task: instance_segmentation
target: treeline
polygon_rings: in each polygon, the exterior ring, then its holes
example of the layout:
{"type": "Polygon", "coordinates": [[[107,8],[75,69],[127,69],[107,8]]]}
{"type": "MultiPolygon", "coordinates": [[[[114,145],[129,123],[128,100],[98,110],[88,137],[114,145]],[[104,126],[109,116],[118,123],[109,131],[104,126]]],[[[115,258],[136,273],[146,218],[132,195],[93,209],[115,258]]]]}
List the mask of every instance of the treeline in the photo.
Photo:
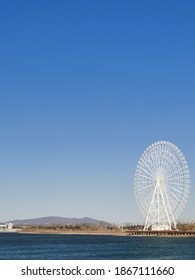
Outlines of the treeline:
{"type": "MultiPolygon", "coordinates": [[[[183,231],[187,231],[187,230],[191,231],[195,231],[195,222],[190,222],[192,223],[178,223],[177,225],[177,229],[183,231]]],[[[132,224],[124,226],[123,225],[123,229],[128,230],[142,230],[144,229],[144,225],[137,224],[135,225],[130,225],[132,224]]]]}
{"type": "MultiPolygon", "coordinates": [[[[118,231],[137,230],[142,230],[144,229],[144,225],[140,224],[126,224],[122,226],[121,226],[114,224],[101,225],[87,224],[64,225],[57,224],[49,224],[45,225],[15,225],[14,228],[37,230],[49,230],[68,231],[118,231]]],[[[177,229],[182,231],[186,231],[188,230],[192,231],[195,230],[195,223],[178,223],[177,225],[177,229]]]]}
{"type": "Polygon", "coordinates": [[[179,230],[184,231],[188,230],[192,231],[195,230],[195,223],[181,223],[177,224],[178,231],[179,230]]]}
{"type": "Polygon", "coordinates": [[[103,225],[85,224],[66,225],[49,224],[47,225],[25,225],[16,226],[17,228],[26,229],[46,230],[50,230],[69,231],[93,231],[110,230],[114,230],[119,229],[115,226],[109,225],[103,225]]]}
{"type": "Polygon", "coordinates": [[[38,230],[42,231],[46,230],[65,231],[120,231],[131,230],[129,229],[136,230],[141,229],[144,227],[140,225],[129,225],[121,226],[113,224],[102,225],[86,224],[65,225],[53,224],[48,224],[46,225],[18,225],[13,227],[18,228],[25,230],[25,229],[28,230],[28,229],[33,230],[38,230]]]}

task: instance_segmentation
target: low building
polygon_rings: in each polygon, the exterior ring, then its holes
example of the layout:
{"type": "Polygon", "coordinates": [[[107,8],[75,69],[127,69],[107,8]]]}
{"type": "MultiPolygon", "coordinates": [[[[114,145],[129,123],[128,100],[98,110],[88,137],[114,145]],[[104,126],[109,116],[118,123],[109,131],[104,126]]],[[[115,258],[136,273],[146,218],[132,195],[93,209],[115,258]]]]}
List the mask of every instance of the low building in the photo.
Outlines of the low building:
{"type": "Polygon", "coordinates": [[[0,224],[0,230],[11,230],[13,228],[13,224],[11,223],[7,223],[9,224],[0,224]]]}

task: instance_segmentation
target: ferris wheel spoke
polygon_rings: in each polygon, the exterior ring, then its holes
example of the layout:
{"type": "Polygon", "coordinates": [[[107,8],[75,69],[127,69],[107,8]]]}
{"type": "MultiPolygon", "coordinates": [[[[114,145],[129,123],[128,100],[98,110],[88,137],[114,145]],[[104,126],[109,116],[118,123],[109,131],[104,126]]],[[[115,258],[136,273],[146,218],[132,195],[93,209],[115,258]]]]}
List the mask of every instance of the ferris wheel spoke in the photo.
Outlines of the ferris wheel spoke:
{"type": "Polygon", "coordinates": [[[143,160],[141,161],[143,168],[147,168],[147,169],[150,173],[154,175],[155,171],[156,171],[156,167],[154,163],[156,162],[150,157],[145,156],[147,157],[141,159],[143,160]]]}
{"type": "Polygon", "coordinates": [[[149,176],[149,177],[153,179],[153,175],[154,177],[153,173],[154,174],[152,169],[151,171],[150,169],[150,171],[144,168],[141,169],[149,176]]]}
{"type": "Polygon", "coordinates": [[[180,198],[181,197],[176,196],[175,194],[171,194],[170,197],[170,202],[172,205],[172,210],[174,215],[180,212],[181,211],[181,207],[183,207],[186,201],[186,198],[182,199],[182,202],[180,198]]]}
{"type": "Polygon", "coordinates": [[[179,179],[177,180],[173,180],[171,181],[167,184],[166,185],[167,187],[172,186],[176,188],[177,189],[183,189],[181,188],[187,189],[187,187],[188,189],[189,179],[182,179],[184,180],[179,179]]]}
{"type": "Polygon", "coordinates": [[[143,196],[141,200],[140,199],[139,204],[141,209],[145,209],[144,213],[145,211],[147,213],[150,206],[151,201],[152,197],[152,195],[148,197],[143,196]]]}
{"type": "Polygon", "coordinates": [[[153,170],[150,169],[152,168],[148,169],[146,165],[145,167],[142,162],[141,166],[141,170],[143,170],[147,175],[148,173],[148,177],[149,176],[152,178],[154,174],[153,170]]]}
{"type": "Polygon", "coordinates": [[[152,180],[154,179],[150,176],[147,176],[142,173],[138,173],[139,176],[144,178],[148,180],[152,180]]]}
{"type": "Polygon", "coordinates": [[[171,189],[178,193],[181,193],[183,197],[185,194],[186,193],[180,190],[187,190],[183,188],[182,188],[178,190],[177,188],[169,186],[169,189],[171,189]]]}
{"type": "Polygon", "coordinates": [[[140,177],[138,178],[142,178],[142,183],[145,178],[146,180],[144,181],[148,180],[146,181],[151,181],[152,183],[153,179],[153,178],[149,176],[142,173],[138,173],[136,174],[140,177]]]}
{"type": "Polygon", "coordinates": [[[140,192],[144,190],[148,189],[155,186],[153,185],[155,184],[150,184],[152,185],[148,185],[145,187],[139,188],[138,187],[137,192],[140,192]]]}
{"type": "Polygon", "coordinates": [[[180,173],[181,171],[183,173],[184,172],[184,168],[182,168],[175,170],[175,171],[167,176],[167,178],[169,178],[176,174],[180,173]]]}
{"type": "Polygon", "coordinates": [[[187,186],[187,182],[183,184],[182,182],[179,182],[179,185],[178,182],[172,182],[168,184],[167,187],[168,188],[172,187],[176,189],[187,189],[187,187],[184,188],[183,186],[186,184],[187,186]]]}
{"type": "Polygon", "coordinates": [[[172,178],[171,178],[165,181],[168,185],[171,184],[173,184],[182,185],[186,183],[190,180],[189,176],[182,175],[184,176],[180,176],[172,178]]]}
{"type": "Polygon", "coordinates": [[[172,193],[169,189],[168,192],[170,200],[174,203],[172,204],[176,204],[176,201],[174,200],[181,201],[181,197],[180,196],[179,197],[177,193],[176,195],[176,193],[172,191],[172,193]]]}
{"type": "Polygon", "coordinates": [[[185,175],[180,175],[182,176],[178,176],[173,178],[166,179],[167,183],[168,182],[172,180],[183,179],[185,179],[185,175]]]}

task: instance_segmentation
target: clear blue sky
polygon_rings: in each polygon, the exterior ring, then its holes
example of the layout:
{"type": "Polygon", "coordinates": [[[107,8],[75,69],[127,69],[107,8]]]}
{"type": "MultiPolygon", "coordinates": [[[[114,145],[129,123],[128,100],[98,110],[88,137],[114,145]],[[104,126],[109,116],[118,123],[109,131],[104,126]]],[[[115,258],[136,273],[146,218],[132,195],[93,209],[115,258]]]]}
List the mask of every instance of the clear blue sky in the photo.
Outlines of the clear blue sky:
{"type": "Polygon", "coordinates": [[[180,220],[195,220],[195,214],[195,128],[194,124],[195,118],[195,5],[194,1],[154,1],[74,0],[70,1],[23,0],[19,1],[0,1],[0,188],[1,192],[0,221],[21,218],[30,218],[51,215],[70,217],[91,217],[117,223],[128,222],[140,222],[144,221],[135,201],[133,186],[134,174],[138,159],[147,146],[158,140],[167,140],[176,144],[183,152],[189,164],[191,177],[191,187],[189,199],[180,220]]]}

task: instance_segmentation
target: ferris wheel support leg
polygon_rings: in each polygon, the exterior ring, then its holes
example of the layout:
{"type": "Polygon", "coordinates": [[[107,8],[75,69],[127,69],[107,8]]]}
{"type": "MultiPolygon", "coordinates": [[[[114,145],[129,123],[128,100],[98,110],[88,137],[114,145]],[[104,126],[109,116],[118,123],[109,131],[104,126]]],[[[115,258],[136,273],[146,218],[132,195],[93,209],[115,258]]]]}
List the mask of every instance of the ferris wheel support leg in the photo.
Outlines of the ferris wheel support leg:
{"type": "Polygon", "coordinates": [[[150,218],[149,218],[151,214],[152,207],[154,203],[154,199],[156,194],[157,188],[156,186],[155,188],[152,199],[150,205],[150,206],[146,219],[145,223],[144,230],[149,230],[149,227],[153,224],[149,223],[150,218]]]}
{"type": "Polygon", "coordinates": [[[164,191],[167,203],[169,210],[169,214],[170,212],[172,222],[170,224],[170,229],[172,229],[172,226],[174,230],[177,230],[177,226],[174,215],[173,216],[173,211],[172,211],[168,197],[166,190],[165,193],[164,191]]]}
{"type": "Polygon", "coordinates": [[[169,216],[169,212],[172,213],[171,206],[170,208],[169,201],[166,195],[166,191],[162,191],[162,190],[163,189],[159,188],[160,195],[162,200],[163,205],[163,209],[166,215],[166,218],[164,218],[163,223],[163,227],[169,229],[167,230],[171,230],[172,224],[169,216]],[[164,194],[165,192],[165,196],[164,198],[164,194]]]}

